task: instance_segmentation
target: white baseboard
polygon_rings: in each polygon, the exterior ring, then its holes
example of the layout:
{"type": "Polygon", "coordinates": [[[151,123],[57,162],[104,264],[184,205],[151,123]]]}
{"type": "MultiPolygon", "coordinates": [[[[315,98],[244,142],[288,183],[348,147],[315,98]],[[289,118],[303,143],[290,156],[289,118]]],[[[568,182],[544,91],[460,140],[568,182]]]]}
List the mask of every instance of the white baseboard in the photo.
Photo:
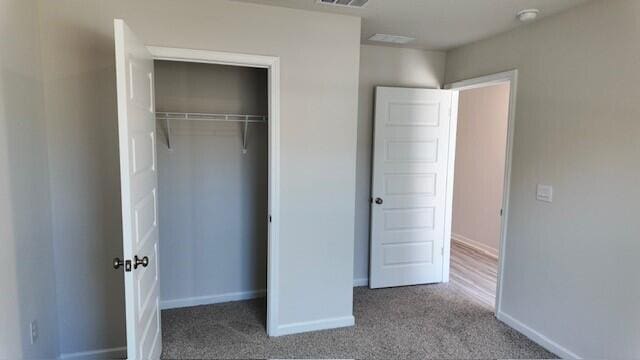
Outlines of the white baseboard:
{"type": "Polygon", "coordinates": [[[347,317],[342,317],[318,320],[314,321],[295,323],[283,325],[279,326],[275,334],[270,334],[273,336],[281,336],[306,332],[324,330],[353,326],[355,325],[355,320],[354,316],[345,316],[347,317]]]}
{"type": "Polygon", "coordinates": [[[161,309],[170,309],[195,306],[206,305],[235,301],[249,300],[266,296],[266,290],[256,290],[254,291],[250,291],[229,293],[212,295],[193,297],[160,301],[160,305],[161,309]]]}
{"type": "Polygon", "coordinates": [[[495,259],[498,259],[498,250],[479,242],[458,234],[452,234],[452,240],[460,243],[483,253],[495,259]]]}
{"type": "Polygon", "coordinates": [[[557,343],[535,330],[509,315],[501,311],[496,314],[498,319],[518,331],[549,351],[563,359],[583,359],[580,356],[557,343]]]}
{"type": "Polygon", "coordinates": [[[99,350],[79,352],[73,353],[64,353],[59,356],[60,360],[70,359],[79,360],[85,360],[108,359],[121,359],[126,358],[127,354],[127,350],[126,346],[122,347],[103,349],[99,350]]]}
{"type": "Polygon", "coordinates": [[[369,279],[367,278],[359,278],[353,280],[353,287],[361,287],[368,286],[369,284],[369,279]]]}
{"type": "MultiPolygon", "coordinates": [[[[251,291],[230,293],[193,297],[160,301],[160,306],[162,310],[203,305],[207,305],[235,301],[249,300],[266,296],[266,290],[258,290],[256,291],[251,291]]],[[[368,286],[368,278],[362,278],[358,279],[354,279],[353,284],[354,287],[368,286]]]]}

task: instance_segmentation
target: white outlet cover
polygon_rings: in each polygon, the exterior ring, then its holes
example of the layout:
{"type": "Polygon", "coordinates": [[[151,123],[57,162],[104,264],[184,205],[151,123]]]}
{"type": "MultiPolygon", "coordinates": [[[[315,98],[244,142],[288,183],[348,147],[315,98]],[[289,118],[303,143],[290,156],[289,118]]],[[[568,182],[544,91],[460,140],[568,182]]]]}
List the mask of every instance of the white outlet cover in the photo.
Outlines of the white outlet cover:
{"type": "Polygon", "coordinates": [[[553,200],[553,187],[549,185],[544,185],[538,184],[537,186],[536,199],[539,201],[547,202],[551,203],[553,200]]]}

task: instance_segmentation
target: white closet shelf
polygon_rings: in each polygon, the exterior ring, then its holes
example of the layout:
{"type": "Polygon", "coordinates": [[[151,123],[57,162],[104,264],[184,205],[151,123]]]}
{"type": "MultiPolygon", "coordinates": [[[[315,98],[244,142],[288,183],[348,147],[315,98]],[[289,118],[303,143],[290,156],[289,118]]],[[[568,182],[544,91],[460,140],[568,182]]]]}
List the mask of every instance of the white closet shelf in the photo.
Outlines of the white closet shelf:
{"type": "Polygon", "coordinates": [[[247,153],[247,141],[248,125],[251,123],[258,124],[267,123],[267,116],[263,115],[233,114],[196,113],[172,112],[156,112],[156,120],[165,120],[166,127],[168,148],[171,149],[171,132],[170,121],[201,121],[224,122],[238,122],[244,124],[242,134],[243,141],[242,148],[243,155],[247,153]]]}

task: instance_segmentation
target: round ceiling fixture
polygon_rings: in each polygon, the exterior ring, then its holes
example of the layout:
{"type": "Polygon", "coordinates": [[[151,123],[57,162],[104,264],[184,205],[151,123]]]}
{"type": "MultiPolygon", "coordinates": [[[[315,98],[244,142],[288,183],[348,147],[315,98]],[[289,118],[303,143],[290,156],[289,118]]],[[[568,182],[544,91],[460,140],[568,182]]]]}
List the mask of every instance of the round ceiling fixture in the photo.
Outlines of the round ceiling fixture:
{"type": "Polygon", "coordinates": [[[536,19],[540,12],[538,9],[527,9],[520,11],[517,13],[517,17],[520,21],[524,22],[528,22],[532,21],[536,19]]]}

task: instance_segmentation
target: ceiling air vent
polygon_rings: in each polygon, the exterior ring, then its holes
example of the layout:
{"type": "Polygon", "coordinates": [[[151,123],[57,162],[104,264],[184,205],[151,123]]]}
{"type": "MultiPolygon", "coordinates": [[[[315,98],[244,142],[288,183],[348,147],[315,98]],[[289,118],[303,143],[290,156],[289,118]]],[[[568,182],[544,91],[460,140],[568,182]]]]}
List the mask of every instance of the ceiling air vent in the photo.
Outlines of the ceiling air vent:
{"type": "Polygon", "coordinates": [[[366,3],[367,5],[368,0],[316,0],[317,4],[321,4],[339,6],[346,7],[361,8],[365,6],[366,3]]]}
{"type": "Polygon", "coordinates": [[[384,34],[375,34],[368,39],[371,41],[378,42],[382,42],[396,44],[407,44],[414,41],[416,39],[415,38],[404,36],[384,34]]]}

